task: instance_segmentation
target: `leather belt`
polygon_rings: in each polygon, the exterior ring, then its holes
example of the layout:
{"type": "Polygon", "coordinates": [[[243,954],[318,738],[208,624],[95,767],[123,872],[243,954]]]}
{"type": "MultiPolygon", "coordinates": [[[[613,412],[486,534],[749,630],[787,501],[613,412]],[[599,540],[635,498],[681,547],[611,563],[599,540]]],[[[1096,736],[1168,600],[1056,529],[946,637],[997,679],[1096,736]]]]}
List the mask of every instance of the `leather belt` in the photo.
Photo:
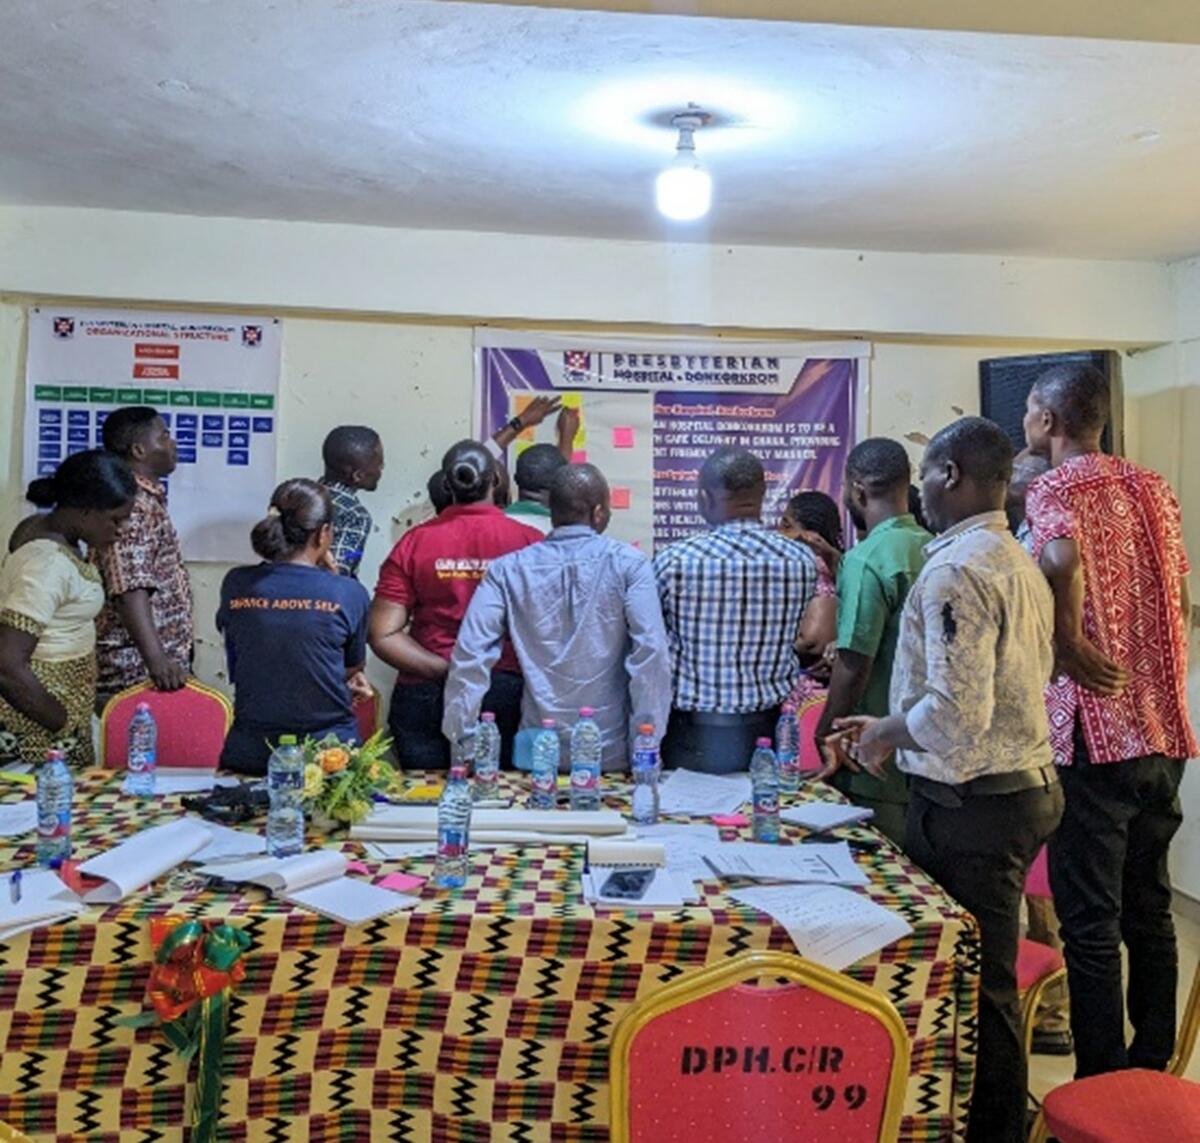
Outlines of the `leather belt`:
{"type": "Polygon", "coordinates": [[[1050,763],[1035,769],[984,775],[966,782],[957,784],[944,783],[918,775],[910,775],[911,787],[934,803],[953,808],[960,807],[964,798],[1005,795],[1036,788],[1050,789],[1060,782],[1055,765],[1050,763]]]}
{"type": "Polygon", "coordinates": [[[741,726],[756,720],[778,718],[778,707],[761,711],[733,713],[734,712],[714,712],[674,710],[673,714],[692,724],[704,726],[741,726]]]}

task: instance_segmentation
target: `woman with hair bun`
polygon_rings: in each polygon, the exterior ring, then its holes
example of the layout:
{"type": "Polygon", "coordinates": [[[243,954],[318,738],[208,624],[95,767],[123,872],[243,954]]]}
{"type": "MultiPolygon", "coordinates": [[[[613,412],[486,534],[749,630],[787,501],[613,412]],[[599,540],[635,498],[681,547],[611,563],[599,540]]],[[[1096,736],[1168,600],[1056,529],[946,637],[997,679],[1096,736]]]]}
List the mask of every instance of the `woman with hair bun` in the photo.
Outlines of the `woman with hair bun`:
{"type": "Polygon", "coordinates": [[[272,495],[267,516],[252,529],[251,544],[264,562],[231,570],[223,581],[216,627],[224,634],[230,679],[235,689],[235,716],[222,753],[221,766],[242,773],[264,775],[270,755],[282,734],[319,738],[331,732],[346,742],[357,736],[349,681],[364,669],[369,595],[355,579],[333,573],[329,552],[332,540],[333,506],[326,488],[309,479],[290,479],[279,485],[272,495]]]}
{"type": "MultiPolygon", "coordinates": [[[[410,530],[400,539],[381,568],[370,618],[370,643],[377,656],[398,670],[389,713],[389,725],[401,765],[407,769],[447,769],[450,745],[442,735],[443,694],[450,656],[466,609],[491,560],[541,540],[543,534],[506,516],[493,501],[499,470],[484,445],[466,439],[453,446],[442,459],[442,488],[451,502],[438,516],[410,530]]],[[[492,684],[482,707],[495,713],[502,737],[502,757],[507,762],[519,724],[522,681],[513,648],[507,645],[492,675],[492,684]]]]}
{"type": "Polygon", "coordinates": [[[88,450],[68,457],[51,476],[32,481],[25,498],[46,512],[23,520],[10,540],[10,551],[0,571],[0,760],[42,761],[50,748],[62,750],[71,764],[90,765],[93,760],[91,718],[96,692],[95,620],[105,601],[98,570],[86,561],[85,550],[114,542],[131,511],[138,484],[124,461],[101,450],[88,450]]]}

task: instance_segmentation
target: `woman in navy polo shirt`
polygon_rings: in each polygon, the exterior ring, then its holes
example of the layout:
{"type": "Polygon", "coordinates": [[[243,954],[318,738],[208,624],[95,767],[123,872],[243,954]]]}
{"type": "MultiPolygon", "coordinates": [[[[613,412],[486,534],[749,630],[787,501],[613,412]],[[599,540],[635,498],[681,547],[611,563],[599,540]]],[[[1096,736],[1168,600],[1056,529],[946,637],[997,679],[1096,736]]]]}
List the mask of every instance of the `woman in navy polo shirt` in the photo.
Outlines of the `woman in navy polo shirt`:
{"type": "MultiPolygon", "coordinates": [[[[410,530],[401,538],[381,568],[370,618],[370,644],[376,655],[399,671],[390,707],[389,726],[401,765],[407,769],[446,769],[449,763],[449,745],[441,732],[444,686],[450,656],[466,609],[491,560],[541,540],[543,534],[505,515],[492,501],[500,471],[483,445],[469,439],[452,446],[443,459],[442,474],[452,503],[435,518],[410,530]]],[[[522,680],[513,650],[507,644],[494,672],[482,709],[494,711],[502,736],[502,759],[510,759],[512,739],[519,727],[522,680]]]]}
{"type": "Polygon", "coordinates": [[[344,741],[357,737],[349,680],[364,668],[369,595],[356,580],[333,573],[330,562],[333,510],[327,490],[312,480],[294,478],[277,486],[267,515],[251,532],[252,546],[265,562],[230,570],[223,583],[216,626],[224,634],[231,681],[235,688],[235,716],[222,753],[221,766],[244,773],[262,774],[280,734],[320,737],[332,732],[344,741]]]}

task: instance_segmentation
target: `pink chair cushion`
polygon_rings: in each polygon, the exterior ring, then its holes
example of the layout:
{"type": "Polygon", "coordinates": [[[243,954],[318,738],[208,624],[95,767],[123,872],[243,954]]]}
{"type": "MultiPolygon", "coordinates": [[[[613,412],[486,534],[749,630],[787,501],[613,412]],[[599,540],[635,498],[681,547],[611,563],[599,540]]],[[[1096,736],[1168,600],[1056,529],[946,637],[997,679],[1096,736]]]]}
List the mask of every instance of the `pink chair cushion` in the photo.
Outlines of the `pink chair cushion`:
{"type": "Polygon", "coordinates": [[[1048,869],[1048,850],[1044,845],[1039,852],[1028,872],[1025,885],[1025,893],[1030,896],[1046,898],[1052,898],[1048,869]]]}
{"type": "Polygon", "coordinates": [[[800,772],[805,773],[820,770],[824,763],[814,741],[814,736],[826,702],[824,696],[807,701],[798,712],[799,738],[799,752],[800,772]]]}
{"type": "Polygon", "coordinates": [[[149,688],[117,696],[106,709],[104,720],[104,758],[106,768],[121,769],[126,768],[128,728],[139,704],[145,702],[155,718],[158,732],[157,759],[160,767],[217,768],[228,727],[227,707],[214,695],[190,685],[177,692],[165,693],[149,688]]]}
{"type": "Polygon", "coordinates": [[[1048,1093],[1043,1104],[1049,1132],[1062,1143],[1173,1143],[1200,1140],[1200,1084],[1161,1073],[1138,1068],[1089,1077],[1069,1083],[1048,1093]]]}
{"type": "Polygon", "coordinates": [[[378,695],[373,695],[371,699],[356,701],[353,705],[353,713],[355,718],[358,737],[360,743],[366,742],[376,731],[378,720],[378,695]]]}
{"type": "Polygon", "coordinates": [[[1017,961],[1017,984],[1019,993],[1023,993],[1049,974],[1064,967],[1064,961],[1061,953],[1046,945],[1022,938],[1019,943],[1017,961]]]}
{"type": "Polygon", "coordinates": [[[771,988],[737,985],[655,1016],[633,1039],[629,1056],[629,1137],[632,1143],[731,1143],[763,1139],[791,1143],[877,1143],[893,1053],[888,1030],[872,1015],[800,984],[771,988]]]}

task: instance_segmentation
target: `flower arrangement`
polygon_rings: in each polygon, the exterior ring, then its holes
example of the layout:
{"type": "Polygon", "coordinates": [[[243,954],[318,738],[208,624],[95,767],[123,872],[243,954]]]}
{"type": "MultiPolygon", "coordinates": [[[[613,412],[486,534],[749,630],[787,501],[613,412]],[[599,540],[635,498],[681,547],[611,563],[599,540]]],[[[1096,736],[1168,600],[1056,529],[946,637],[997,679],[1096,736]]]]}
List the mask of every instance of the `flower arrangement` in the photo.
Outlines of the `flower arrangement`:
{"type": "Polygon", "coordinates": [[[392,743],[380,730],[362,744],[344,743],[331,734],[318,741],[308,738],[301,746],[305,761],[303,799],[305,807],[315,824],[348,825],[362,820],[371,810],[375,794],[398,790],[399,783],[396,771],[382,756],[392,743]]]}

